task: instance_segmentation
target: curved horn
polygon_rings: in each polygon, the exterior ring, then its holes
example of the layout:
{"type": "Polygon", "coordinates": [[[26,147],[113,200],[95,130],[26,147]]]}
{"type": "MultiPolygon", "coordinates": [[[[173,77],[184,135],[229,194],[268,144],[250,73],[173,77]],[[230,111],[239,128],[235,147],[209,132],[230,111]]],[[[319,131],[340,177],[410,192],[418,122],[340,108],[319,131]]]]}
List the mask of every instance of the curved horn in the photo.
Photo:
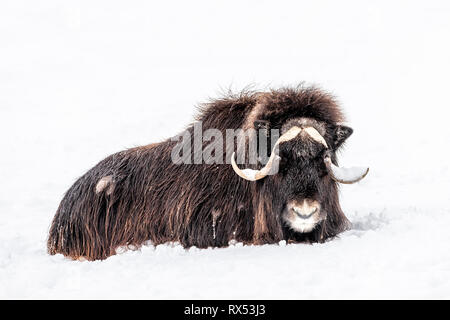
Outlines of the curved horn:
{"type": "Polygon", "coordinates": [[[321,134],[313,127],[305,127],[303,130],[314,140],[319,143],[323,144],[325,148],[328,148],[328,146],[325,140],[321,134]]]}
{"type": "Polygon", "coordinates": [[[340,183],[349,184],[355,183],[359,181],[365,177],[369,173],[369,168],[361,167],[341,168],[333,164],[330,157],[326,156],[324,160],[327,170],[330,175],[332,179],[340,183]]]}
{"type": "Polygon", "coordinates": [[[281,136],[277,140],[272,150],[271,156],[265,166],[259,170],[249,169],[240,169],[237,165],[235,161],[235,152],[233,152],[231,159],[231,163],[234,171],[242,178],[251,181],[255,181],[263,178],[272,173],[273,168],[278,168],[279,159],[281,159],[277,153],[278,145],[283,142],[288,141],[296,137],[303,129],[296,126],[294,126],[281,136]]]}
{"type": "MultiPolygon", "coordinates": [[[[323,137],[315,128],[311,127],[302,128],[294,126],[281,136],[279,138],[276,142],[272,150],[271,156],[265,166],[259,170],[249,169],[240,169],[235,162],[235,153],[233,152],[231,159],[231,163],[234,171],[242,178],[251,181],[255,181],[263,178],[270,174],[274,174],[273,169],[278,168],[278,164],[281,158],[279,157],[277,148],[279,144],[293,139],[303,130],[314,140],[324,145],[326,149],[328,149],[328,145],[323,137]]],[[[332,163],[330,156],[326,156],[324,160],[327,170],[334,181],[346,184],[351,184],[359,181],[367,175],[369,168],[362,167],[340,168],[332,163]]]]}
{"type": "Polygon", "coordinates": [[[272,156],[270,157],[268,162],[267,163],[263,168],[259,170],[249,169],[240,169],[237,165],[235,161],[235,152],[233,152],[231,159],[231,163],[234,171],[237,174],[242,178],[246,180],[253,181],[259,180],[265,177],[270,173],[275,162],[280,160],[281,158],[277,155],[276,154],[273,158],[272,156]]]}
{"type": "MultiPolygon", "coordinates": [[[[365,167],[361,167],[341,168],[333,164],[329,155],[327,155],[324,159],[327,170],[330,175],[332,179],[340,183],[349,184],[355,183],[359,181],[365,177],[369,173],[369,168],[365,167]]],[[[327,143],[323,137],[314,127],[308,127],[304,129],[315,141],[323,144],[328,150],[327,143]]]]}

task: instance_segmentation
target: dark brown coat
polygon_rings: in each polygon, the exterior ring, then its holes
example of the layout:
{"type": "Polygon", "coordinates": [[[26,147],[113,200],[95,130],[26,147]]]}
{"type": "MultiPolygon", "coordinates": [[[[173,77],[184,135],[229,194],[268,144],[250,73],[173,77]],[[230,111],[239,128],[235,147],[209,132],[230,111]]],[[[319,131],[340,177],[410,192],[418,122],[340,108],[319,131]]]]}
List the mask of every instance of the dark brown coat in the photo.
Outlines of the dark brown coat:
{"type": "MultiPolygon", "coordinates": [[[[319,227],[308,234],[296,234],[284,227],[280,219],[280,214],[285,201],[283,194],[283,179],[278,175],[270,176],[262,180],[253,182],[242,179],[235,174],[229,164],[196,165],[174,164],[171,160],[171,149],[177,143],[169,139],[163,142],[125,150],[107,157],[76,181],[66,193],[58,208],[49,232],[48,249],[50,254],[61,253],[73,259],[83,257],[89,260],[104,259],[113,254],[119,246],[139,246],[149,240],[155,245],[178,240],[184,247],[196,246],[200,248],[213,247],[226,247],[231,239],[248,244],[276,243],[283,239],[294,242],[305,241],[322,241],[346,229],[349,225],[339,205],[337,184],[325,176],[324,204],[328,212],[328,217],[319,227]],[[102,190],[97,194],[96,187],[100,179],[106,178],[102,190]]],[[[214,128],[221,130],[253,127],[256,120],[267,120],[272,128],[279,128],[291,118],[300,117],[309,117],[325,123],[328,129],[325,138],[335,151],[343,143],[336,133],[336,125],[345,120],[342,113],[332,96],[316,88],[300,87],[272,91],[265,94],[249,92],[228,96],[202,105],[197,120],[202,121],[203,129],[214,128]]]]}

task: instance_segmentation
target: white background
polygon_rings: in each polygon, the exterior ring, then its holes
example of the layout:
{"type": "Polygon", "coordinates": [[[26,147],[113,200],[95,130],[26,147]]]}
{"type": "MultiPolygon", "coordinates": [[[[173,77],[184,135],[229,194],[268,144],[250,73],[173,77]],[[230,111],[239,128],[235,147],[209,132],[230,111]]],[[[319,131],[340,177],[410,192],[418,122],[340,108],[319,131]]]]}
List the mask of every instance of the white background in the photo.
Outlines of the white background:
{"type": "Polygon", "coordinates": [[[450,5],[448,1],[167,1],[2,1],[0,8],[0,298],[284,298],[450,298],[450,274],[449,143],[450,5]],[[107,155],[126,148],[158,141],[178,133],[192,120],[196,105],[229,88],[238,91],[249,85],[264,89],[297,84],[302,81],[319,85],[337,96],[355,131],[341,155],[341,165],[370,165],[370,174],[361,183],[341,187],[341,203],[354,228],[333,241],[312,245],[267,245],[259,247],[235,245],[225,249],[185,250],[176,245],[144,246],[140,251],[129,251],[98,262],[77,262],[46,254],[46,237],[51,220],[64,193],[77,178],[107,155]]]}

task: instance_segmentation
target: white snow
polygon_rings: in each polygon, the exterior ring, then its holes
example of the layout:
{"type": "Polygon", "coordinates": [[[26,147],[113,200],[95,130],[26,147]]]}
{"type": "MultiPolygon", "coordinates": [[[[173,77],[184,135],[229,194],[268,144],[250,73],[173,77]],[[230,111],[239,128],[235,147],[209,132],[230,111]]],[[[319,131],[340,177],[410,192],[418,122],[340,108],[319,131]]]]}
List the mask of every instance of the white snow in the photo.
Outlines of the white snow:
{"type": "Polygon", "coordinates": [[[448,85],[450,46],[450,5],[448,1],[316,1],[312,2],[284,1],[182,1],[165,3],[145,1],[16,1],[0,2],[0,298],[147,298],[151,299],[178,298],[450,298],[450,272],[449,145],[450,139],[448,85]],[[334,93],[342,104],[354,131],[339,159],[341,165],[360,163],[370,166],[369,175],[358,184],[341,186],[341,203],[354,228],[326,244],[244,246],[238,243],[224,249],[186,249],[174,244],[125,251],[104,261],[76,262],[46,254],[46,239],[49,225],[63,194],[77,178],[107,155],[125,148],[158,141],[181,132],[192,119],[195,105],[217,95],[222,88],[241,89],[250,83],[262,88],[294,84],[304,80],[317,84],[334,93]]]}

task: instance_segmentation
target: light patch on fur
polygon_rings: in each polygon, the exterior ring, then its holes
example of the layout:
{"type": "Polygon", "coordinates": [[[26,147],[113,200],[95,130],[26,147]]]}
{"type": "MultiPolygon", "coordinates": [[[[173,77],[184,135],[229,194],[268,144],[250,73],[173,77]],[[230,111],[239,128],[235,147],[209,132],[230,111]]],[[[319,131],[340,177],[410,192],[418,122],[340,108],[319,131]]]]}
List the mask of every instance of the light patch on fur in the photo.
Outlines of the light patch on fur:
{"type": "Polygon", "coordinates": [[[254,123],[264,111],[266,104],[266,102],[265,104],[267,98],[270,94],[266,92],[256,93],[256,102],[254,106],[247,117],[242,129],[247,130],[253,128],[254,130],[254,123]]]}
{"type": "Polygon", "coordinates": [[[314,222],[309,223],[302,221],[298,221],[298,219],[296,219],[292,221],[288,221],[288,223],[293,230],[300,233],[307,233],[313,230],[316,225],[316,223],[314,222]]]}
{"type": "Polygon", "coordinates": [[[110,175],[108,176],[106,176],[100,179],[96,185],[95,190],[96,194],[98,194],[105,190],[107,187],[106,194],[109,195],[112,193],[113,189],[113,183],[112,176],[110,175]]]}

